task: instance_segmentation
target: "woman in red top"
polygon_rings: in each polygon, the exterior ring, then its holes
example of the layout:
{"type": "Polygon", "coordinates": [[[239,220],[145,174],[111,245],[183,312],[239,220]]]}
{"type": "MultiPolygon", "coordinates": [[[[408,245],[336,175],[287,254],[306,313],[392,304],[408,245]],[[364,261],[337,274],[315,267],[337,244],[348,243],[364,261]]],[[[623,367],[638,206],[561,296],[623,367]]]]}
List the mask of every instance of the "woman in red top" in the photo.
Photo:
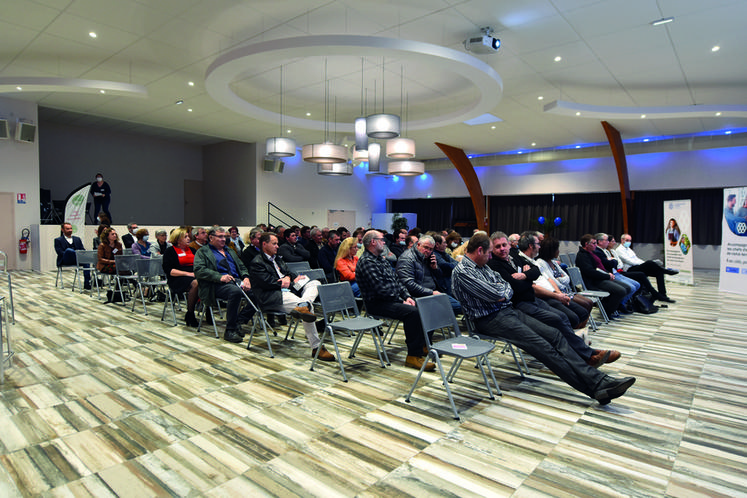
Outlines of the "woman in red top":
{"type": "Polygon", "coordinates": [[[357,253],[358,249],[357,242],[357,238],[353,237],[348,237],[340,243],[334,265],[336,271],[340,281],[349,281],[356,297],[360,297],[360,291],[358,285],[355,280],[355,272],[358,259],[357,253]]]}
{"type": "Polygon", "coordinates": [[[189,234],[185,228],[181,227],[173,230],[169,239],[172,245],[165,252],[163,256],[163,267],[169,286],[173,294],[187,294],[187,311],[185,317],[185,321],[188,326],[197,327],[198,323],[194,311],[198,298],[198,283],[193,274],[194,253],[189,246],[190,241],[189,234]]]}

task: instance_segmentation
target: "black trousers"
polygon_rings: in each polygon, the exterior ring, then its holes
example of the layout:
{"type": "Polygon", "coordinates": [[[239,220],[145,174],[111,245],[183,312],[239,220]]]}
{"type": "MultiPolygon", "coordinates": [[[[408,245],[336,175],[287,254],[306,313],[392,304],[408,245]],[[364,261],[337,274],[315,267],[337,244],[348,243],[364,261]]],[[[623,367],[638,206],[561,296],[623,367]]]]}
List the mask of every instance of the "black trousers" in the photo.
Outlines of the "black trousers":
{"type": "Polygon", "coordinates": [[[253,307],[247,302],[239,314],[239,308],[244,297],[244,293],[233,283],[215,283],[215,297],[226,301],[226,332],[238,332],[240,323],[248,323],[254,315],[255,311],[253,307]]]}
{"type": "Polygon", "coordinates": [[[423,356],[423,348],[425,344],[424,334],[417,307],[398,302],[366,301],[366,312],[375,316],[390,318],[400,320],[403,324],[408,356],[415,356],[419,357],[423,356]]]}

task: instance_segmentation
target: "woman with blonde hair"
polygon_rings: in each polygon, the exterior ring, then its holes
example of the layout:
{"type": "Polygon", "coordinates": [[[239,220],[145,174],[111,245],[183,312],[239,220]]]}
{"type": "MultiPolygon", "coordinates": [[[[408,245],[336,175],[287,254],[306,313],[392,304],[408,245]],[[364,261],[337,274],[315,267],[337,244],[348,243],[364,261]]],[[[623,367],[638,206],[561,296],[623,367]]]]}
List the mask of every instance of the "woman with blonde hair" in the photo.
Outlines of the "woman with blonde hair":
{"type": "Polygon", "coordinates": [[[194,253],[189,246],[190,240],[189,232],[183,227],[174,229],[171,233],[169,241],[172,245],[164,253],[162,263],[169,287],[174,294],[187,294],[187,311],[185,317],[185,321],[188,326],[195,327],[199,325],[194,312],[198,297],[198,283],[194,276],[193,268],[194,262],[194,253]]]}
{"type": "Polygon", "coordinates": [[[355,280],[355,272],[358,259],[357,253],[358,249],[357,245],[358,239],[355,237],[348,237],[341,242],[334,262],[334,267],[341,282],[346,281],[350,282],[353,292],[356,297],[360,297],[360,291],[358,285],[355,280]]]}

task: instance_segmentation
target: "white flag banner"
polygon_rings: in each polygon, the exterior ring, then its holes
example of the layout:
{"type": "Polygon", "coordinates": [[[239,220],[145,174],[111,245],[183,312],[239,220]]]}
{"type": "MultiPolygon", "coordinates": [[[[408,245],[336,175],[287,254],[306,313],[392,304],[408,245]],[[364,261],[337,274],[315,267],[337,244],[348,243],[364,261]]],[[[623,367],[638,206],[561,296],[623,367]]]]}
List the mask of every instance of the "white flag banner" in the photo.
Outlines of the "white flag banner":
{"type": "Polygon", "coordinates": [[[83,233],[85,229],[85,221],[87,213],[86,206],[90,188],[90,184],[87,184],[70,195],[65,206],[65,213],[64,222],[71,223],[73,230],[73,235],[79,235],[83,233]]]}
{"type": "Polygon", "coordinates": [[[747,187],[724,188],[724,207],[722,219],[722,238],[720,258],[720,290],[730,292],[747,295],[747,187]]]}
{"type": "Polygon", "coordinates": [[[675,275],[666,275],[665,278],[670,281],[692,285],[694,284],[692,247],[693,241],[691,207],[691,200],[676,200],[664,201],[664,215],[665,227],[664,231],[665,259],[665,266],[680,271],[675,275]]]}

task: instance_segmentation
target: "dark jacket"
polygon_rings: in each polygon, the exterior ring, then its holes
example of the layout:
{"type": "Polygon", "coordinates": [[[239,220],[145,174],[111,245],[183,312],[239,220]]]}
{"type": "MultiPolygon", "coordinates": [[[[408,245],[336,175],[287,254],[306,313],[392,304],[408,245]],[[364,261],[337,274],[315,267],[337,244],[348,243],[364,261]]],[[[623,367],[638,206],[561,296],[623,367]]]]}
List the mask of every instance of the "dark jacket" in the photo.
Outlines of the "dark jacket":
{"type": "MultiPolygon", "coordinates": [[[[511,285],[513,292],[512,302],[533,302],[536,296],[533,287],[533,283],[541,274],[540,270],[536,265],[527,271],[522,271],[527,277],[521,280],[514,279],[512,275],[517,272],[509,262],[497,258],[493,258],[488,261],[489,267],[500,274],[503,279],[511,285]]],[[[511,259],[518,268],[522,268],[525,263],[521,258],[515,259],[511,259]]]]}
{"type": "Polygon", "coordinates": [[[54,248],[57,254],[57,258],[56,265],[60,266],[62,262],[62,258],[64,253],[66,249],[71,248],[75,250],[85,250],[82,241],[78,236],[72,236],[72,245],[68,244],[68,243],[64,236],[59,237],[54,239],[54,248]]]}
{"type": "MultiPolygon", "coordinates": [[[[194,264],[194,274],[199,283],[198,288],[199,298],[206,304],[211,305],[215,303],[215,285],[227,285],[219,281],[223,275],[217,270],[217,263],[215,257],[209,244],[203,246],[195,253],[194,264]]],[[[241,279],[249,278],[249,272],[235,251],[227,246],[225,246],[224,251],[228,256],[232,258],[241,279]]]]}
{"type": "Polygon", "coordinates": [[[616,259],[607,259],[607,256],[601,248],[597,247],[594,252],[601,260],[603,265],[608,272],[613,273],[617,273],[617,265],[618,263],[616,259]]]}
{"type": "Polygon", "coordinates": [[[293,244],[287,242],[278,248],[278,255],[286,262],[296,262],[309,261],[310,257],[309,251],[307,251],[300,243],[293,244]]]}
{"type": "Polygon", "coordinates": [[[334,262],[336,257],[337,249],[332,249],[327,243],[319,250],[318,259],[319,266],[324,270],[328,282],[335,282],[337,281],[334,269],[334,262]]]}
{"type": "Polygon", "coordinates": [[[592,287],[594,286],[596,282],[611,280],[609,273],[598,270],[594,260],[591,254],[583,248],[580,248],[577,254],[576,261],[576,265],[580,271],[583,279],[587,286],[592,287]]]}
{"type": "Polygon", "coordinates": [[[262,252],[255,246],[251,244],[247,244],[240,256],[242,261],[247,269],[249,269],[254,258],[262,252]]]}
{"type": "Polygon", "coordinates": [[[440,269],[433,270],[420,252],[414,246],[408,250],[404,251],[397,261],[396,268],[396,272],[399,279],[407,289],[411,296],[415,297],[419,297],[432,295],[434,290],[442,292],[446,291],[445,287],[440,286],[439,280],[444,276],[440,269]],[[433,289],[428,288],[423,285],[426,271],[429,272],[437,288],[433,289]]]}
{"type": "MultiPolygon", "coordinates": [[[[253,293],[256,299],[255,301],[260,309],[267,310],[278,311],[282,309],[283,300],[282,295],[282,287],[279,281],[279,278],[273,264],[264,254],[260,253],[252,261],[249,268],[250,279],[253,293]]],[[[297,276],[297,274],[289,270],[286,264],[282,259],[276,257],[276,262],[282,274],[290,277],[292,282],[297,276]]]]}

